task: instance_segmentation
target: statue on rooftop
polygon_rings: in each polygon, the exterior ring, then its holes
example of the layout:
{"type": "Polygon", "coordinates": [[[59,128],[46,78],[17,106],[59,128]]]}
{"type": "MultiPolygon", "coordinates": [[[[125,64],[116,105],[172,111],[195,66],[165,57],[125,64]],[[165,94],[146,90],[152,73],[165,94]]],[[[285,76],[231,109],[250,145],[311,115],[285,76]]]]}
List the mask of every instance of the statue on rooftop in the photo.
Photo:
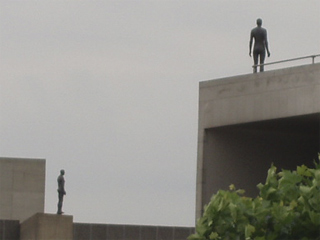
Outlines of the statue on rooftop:
{"type": "Polygon", "coordinates": [[[62,210],[63,200],[64,195],[66,195],[66,192],[64,187],[65,183],[65,181],[64,176],[65,172],[64,170],[60,170],[60,174],[57,179],[58,185],[58,200],[59,198],[58,205],[58,209],[57,214],[63,214],[62,210]]]}
{"type": "MultiPolygon", "coordinates": [[[[256,20],[257,26],[251,30],[250,42],[249,47],[249,56],[251,57],[252,46],[253,40],[254,38],[253,57],[254,61],[254,65],[258,65],[258,59],[260,59],[260,64],[263,64],[265,59],[265,54],[267,50],[268,57],[270,57],[270,52],[268,46],[267,36],[267,32],[266,29],[262,28],[262,21],[260,18],[256,20]]],[[[264,71],[264,65],[260,66],[260,72],[264,71]]],[[[254,66],[253,71],[255,74],[257,71],[257,66],[254,66]]]]}

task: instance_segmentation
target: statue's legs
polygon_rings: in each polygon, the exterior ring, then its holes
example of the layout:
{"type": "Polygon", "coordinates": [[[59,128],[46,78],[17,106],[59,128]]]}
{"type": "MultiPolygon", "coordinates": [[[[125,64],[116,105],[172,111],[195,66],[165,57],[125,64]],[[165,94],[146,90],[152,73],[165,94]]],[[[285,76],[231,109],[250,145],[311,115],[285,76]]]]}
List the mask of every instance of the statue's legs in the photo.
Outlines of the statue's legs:
{"type": "MultiPolygon", "coordinates": [[[[254,65],[257,65],[258,63],[259,57],[260,59],[260,64],[263,64],[265,59],[265,49],[255,49],[253,52],[254,65]]],[[[260,66],[260,72],[263,72],[264,70],[264,66],[262,66],[264,65],[260,66]]],[[[257,71],[257,67],[254,67],[253,72],[256,73],[257,71]]]]}
{"type": "Polygon", "coordinates": [[[257,51],[254,51],[253,54],[254,64],[255,66],[253,68],[253,73],[256,73],[257,71],[257,67],[256,66],[258,63],[259,52],[258,54],[257,51]]]}
{"type": "MultiPolygon", "coordinates": [[[[265,56],[265,50],[261,52],[260,55],[260,64],[264,64],[265,56]]],[[[260,68],[260,72],[263,72],[264,70],[264,65],[261,65],[260,68]]]]}
{"type": "Polygon", "coordinates": [[[58,195],[58,199],[59,199],[58,203],[57,207],[58,205],[58,209],[57,214],[62,214],[62,212],[63,198],[64,194],[59,192],[58,195]]]}

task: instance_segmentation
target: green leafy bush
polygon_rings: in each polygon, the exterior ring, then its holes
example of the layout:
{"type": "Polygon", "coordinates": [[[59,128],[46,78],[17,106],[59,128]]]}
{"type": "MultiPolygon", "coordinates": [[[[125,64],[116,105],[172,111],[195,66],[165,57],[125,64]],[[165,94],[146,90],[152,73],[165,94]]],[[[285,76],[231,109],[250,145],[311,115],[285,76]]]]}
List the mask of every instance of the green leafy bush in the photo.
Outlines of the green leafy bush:
{"type": "Polygon", "coordinates": [[[266,183],[257,185],[260,191],[259,197],[253,198],[244,197],[244,190],[236,190],[234,185],[230,185],[230,191],[219,190],[212,198],[209,204],[205,207],[203,216],[198,221],[196,227],[196,233],[190,236],[189,240],[227,239],[234,240],[238,239],[272,240],[286,239],[291,240],[295,239],[304,240],[315,239],[320,240],[320,163],[314,162],[316,168],[309,168],[304,165],[297,167],[296,171],[283,170],[277,173],[276,167],[272,165],[268,172],[266,183]]]}

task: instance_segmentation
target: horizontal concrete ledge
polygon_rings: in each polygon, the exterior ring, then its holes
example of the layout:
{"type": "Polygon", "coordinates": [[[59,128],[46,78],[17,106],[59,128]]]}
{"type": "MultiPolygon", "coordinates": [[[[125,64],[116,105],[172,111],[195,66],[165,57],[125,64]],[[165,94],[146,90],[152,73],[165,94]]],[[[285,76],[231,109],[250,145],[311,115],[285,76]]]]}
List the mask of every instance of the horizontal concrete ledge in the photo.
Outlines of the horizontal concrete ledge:
{"type": "Polygon", "coordinates": [[[15,161],[19,161],[23,162],[27,161],[38,162],[36,161],[41,162],[43,162],[47,161],[43,158],[26,158],[10,157],[0,157],[0,160],[3,161],[10,161],[8,162],[15,161]]]}
{"type": "Polygon", "coordinates": [[[256,74],[245,75],[209,81],[200,83],[199,96],[199,130],[215,127],[257,121],[281,118],[302,115],[311,114],[320,112],[320,64],[309,65],[272,71],[256,74]]]}
{"type": "Polygon", "coordinates": [[[312,85],[320,85],[320,64],[314,64],[310,65],[271,71],[255,74],[237,76],[226,78],[201,82],[199,86],[201,94],[199,96],[199,102],[210,101],[217,99],[228,98],[247,95],[253,95],[261,93],[269,92],[293,88],[297,88],[312,85]]]}
{"type": "Polygon", "coordinates": [[[296,73],[312,71],[316,70],[316,68],[318,72],[320,68],[320,63],[315,63],[317,64],[311,64],[294,67],[280,69],[267,71],[259,73],[253,74],[247,74],[234,76],[230,77],[226,77],[201,81],[199,84],[201,90],[201,88],[212,87],[216,85],[228,84],[232,83],[236,83],[240,81],[244,81],[261,80],[267,77],[276,77],[284,75],[286,75],[289,73],[296,73]]]}

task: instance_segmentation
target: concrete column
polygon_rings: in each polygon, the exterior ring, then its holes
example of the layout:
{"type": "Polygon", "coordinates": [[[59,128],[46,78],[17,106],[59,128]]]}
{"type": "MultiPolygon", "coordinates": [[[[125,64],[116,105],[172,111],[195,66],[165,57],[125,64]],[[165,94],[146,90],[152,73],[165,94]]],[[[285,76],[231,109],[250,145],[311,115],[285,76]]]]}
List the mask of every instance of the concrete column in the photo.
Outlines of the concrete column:
{"type": "Polygon", "coordinates": [[[45,169],[46,163],[45,159],[37,159],[15,158],[0,157],[0,219],[14,220],[18,220],[21,222],[39,212],[44,212],[45,179],[45,169]]]}
{"type": "Polygon", "coordinates": [[[38,213],[23,222],[20,227],[20,240],[73,240],[73,216],[62,215],[50,214],[38,213]]]}

